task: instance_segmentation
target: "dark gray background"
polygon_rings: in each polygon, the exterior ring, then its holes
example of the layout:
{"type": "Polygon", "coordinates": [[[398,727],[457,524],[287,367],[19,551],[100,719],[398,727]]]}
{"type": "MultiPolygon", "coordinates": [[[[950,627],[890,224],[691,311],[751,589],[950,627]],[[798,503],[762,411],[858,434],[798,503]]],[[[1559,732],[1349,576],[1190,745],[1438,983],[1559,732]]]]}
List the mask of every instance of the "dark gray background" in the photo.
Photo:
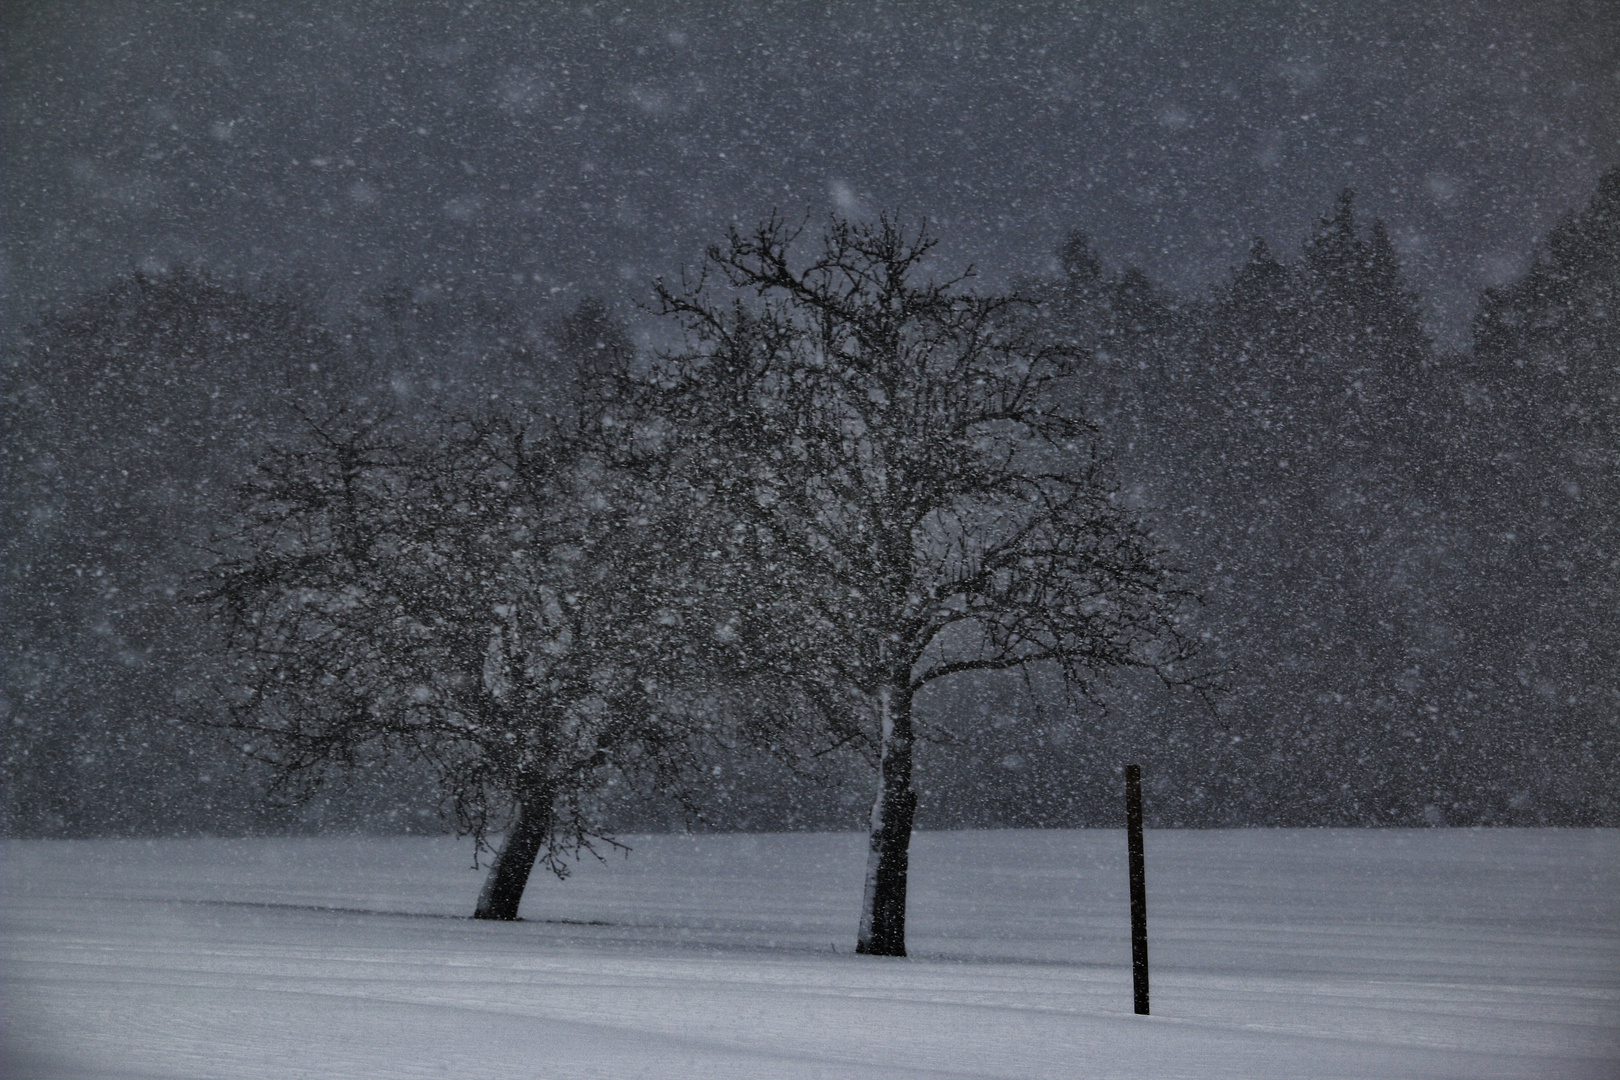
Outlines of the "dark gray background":
{"type": "MultiPolygon", "coordinates": [[[[343,333],[382,296],[447,297],[413,316],[422,356],[374,349],[393,407],[448,406],[479,385],[478,361],[508,328],[496,299],[534,326],[598,293],[647,336],[659,332],[631,306],[736,221],[890,210],[935,221],[945,269],[972,259],[995,286],[1018,274],[1056,274],[1052,252],[1071,227],[1090,231],[1110,272],[1131,264],[1182,292],[1218,281],[1260,233],[1288,260],[1346,184],[1357,188],[1360,219],[1384,217],[1442,348],[1465,347],[1480,288],[1520,277],[1542,237],[1620,160],[1620,4],[721,5],[52,3],[4,6],[6,398],[6,657],[6,717],[0,826],[38,835],[331,826],[438,827],[421,776],[378,776],[292,812],[266,806],[230,747],[209,748],[170,720],[206,637],[176,605],[245,457],[196,449],[217,444],[248,455],[274,424],[252,399],[288,344],[272,334],[235,351],[226,325],[130,339],[154,355],[107,355],[99,333],[170,287],[208,314],[193,276],[131,283],[131,271],[193,267],[241,283],[291,284],[343,333]],[[115,281],[113,308],[22,340],[30,317],[115,281]],[[216,402],[196,372],[213,362],[235,396],[216,402]]],[[[1203,585],[1236,673],[1218,716],[1172,708],[1145,692],[1084,726],[993,684],[944,688],[924,709],[966,733],[920,750],[924,827],[1099,824],[1117,820],[1117,763],[1144,761],[1158,822],[1179,824],[1614,823],[1613,510],[1611,357],[1609,321],[1561,323],[1557,381],[1522,339],[1505,354],[1439,357],[1374,416],[1309,406],[1293,428],[1258,425],[1263,403],[1327,385],[1221,366],[1214,383],[1153,381],[1221,358],[1177,353],[1144,376],[1113,368],[1101,384],[1150,409],[1109,413],[1126,472],[1203,585]],[[1310,471],[1295,465],[1312,441],[1337,448],[1310,471]]],[[[734,827],[853,826],[870,802],[869,776],[828,793],[758,762],[714,792],[716,821],[734,827]]],[[[1604,297],[1614,265],[1594,256],[1579,270],[1604,297]]],[[[652,827],[667,807],[616,810],[620,826],[652,827]]],[[[1317,338],[1321,379],[1350,355],[1317,338]]],[[[1516,326],[1558,312],[1521,294],[1516,326]]]]}
{"type": "Polygon", "coordinates": [[[1191,290],[1234,263],[1257,233],[1287,256],[1344,184],[1356,187],[1363,213],[1386,218],[1442,345],[1462,344],[1477,290],[1521,271],[1535,243],[1620,155],[1620,6],[1610,3],[675,4],[54,2],[5,6],[5,286],[14,318],[132,268],[194,264],[241,277],[300,277],[335,304],[381,278],[509,292],[533,310],[592,291],[616,300],[645,298],[647,278],[691,260],[731,220],[752,221],[777,206],[793,215],[892,209],[937,221],[948,259],[976,261],[991,282],[1044,267],[1066,229],[1088,229],[1108,265],[1136,264],[1158,281],[1191,290]]]}

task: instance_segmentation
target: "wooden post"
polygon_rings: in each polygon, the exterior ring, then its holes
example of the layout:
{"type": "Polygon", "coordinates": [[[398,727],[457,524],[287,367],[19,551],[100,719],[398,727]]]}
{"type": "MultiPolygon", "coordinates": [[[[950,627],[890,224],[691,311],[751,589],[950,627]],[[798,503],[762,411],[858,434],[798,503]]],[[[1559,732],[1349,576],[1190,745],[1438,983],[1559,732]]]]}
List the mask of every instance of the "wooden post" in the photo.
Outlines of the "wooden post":
{"type": "Polygon", "coordinates": [[[1143,837],[1143,817],[1140,766],[1133,764],[1126,767],[1126,793],[1133,973],[1134,995],[1134,1012],[1139,1015],[1149,1015],[1149,983],[1146,920],[1145,869],[1143,837]]]}

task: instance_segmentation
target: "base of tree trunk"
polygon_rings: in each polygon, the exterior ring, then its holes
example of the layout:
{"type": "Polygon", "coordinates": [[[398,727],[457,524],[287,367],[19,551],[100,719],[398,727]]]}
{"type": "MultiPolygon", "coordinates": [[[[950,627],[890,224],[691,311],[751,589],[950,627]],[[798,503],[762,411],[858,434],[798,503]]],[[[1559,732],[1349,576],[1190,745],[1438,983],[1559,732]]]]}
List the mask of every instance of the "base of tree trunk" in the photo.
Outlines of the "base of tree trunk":
{"type": "Polygon", "coordinates": [[[488,876],[481,891],[473,918],[478,919],[512,921],[517,919],[522,896],[540,849],[547,839],[551,823],[550,801],[532,800],[520,803],[515,819],[492,863],[488,876]]]}
{"type": "Polygon", "coordinates": [[[864,955],[902,957],[906,956],[905,925],[909,863],[909,847],[917,795],[908,787],[886,796],[882,810],[880,827],[872,834],[872,863],[869,867],[867,907],[855,951],[864,955]]]}

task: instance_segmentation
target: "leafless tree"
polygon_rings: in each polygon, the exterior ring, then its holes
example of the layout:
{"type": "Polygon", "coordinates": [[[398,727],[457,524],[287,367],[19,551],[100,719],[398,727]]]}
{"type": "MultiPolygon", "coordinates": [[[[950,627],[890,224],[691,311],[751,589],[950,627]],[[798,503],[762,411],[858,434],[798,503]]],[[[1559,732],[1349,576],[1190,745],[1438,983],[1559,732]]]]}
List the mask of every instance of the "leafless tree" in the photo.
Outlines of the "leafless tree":
{"type": "Polygon", "coordinates": [[[1082,349],[1043,335],[1025,304],[969,291],[963,277],[935,281],[926,273],[934,238],[888,219],[862,225],[836,220],[807,255],[798,251],[801,231],[775,218],[710,249],[699,273],[656,289],[659,308],[685,331],[686,345],[663,356],[639,387],[641,424],[663,441],[673,469],[667,489],[690,502],[689,527],[702,532],[706,558],[699,569],[715,612],[730,611],[717,632],[734,642],[756,674],[796,688],[820,707],[834,741],[860,739],[876,751],[879,770],[857,951],[903,956],[908,851],[917,797],[913,784],[914,698],[928,683],[966,673],[1051,667],[1082,695],[1113,668],[1140,667],[1177,682],[1193,645],[1180,626],[1187,598],[1174,587],[1164,554],[1119,499],[1072,385],[1087,373],[1082,349]]]}
{"type": "Polygon", "coordinates": [[[407,757],[428,767],[458,825],[483,843],[486,832],[505,831],[475,911],[478,918],[513,919],[536,861],[563,875],[568,856],[605,839],[596,811],[603,791],[640,777],[678,789],[705,732],[668,674],[684,660],[659,601],[665,555],[658,535],[669,523],[607,464],[590,453],[583,423],[530,422],[499,416],[457,424],[429,447],[395,437],[385,422],[311,421],[308,438],[267,455],[244,490],[235,530],[224,540],[204,593],[225,633],[230,655],[230,726],[247,751],[270,765],[286,791],[303,794],[337,770],[354,770],[382,757],[407,757]]]}

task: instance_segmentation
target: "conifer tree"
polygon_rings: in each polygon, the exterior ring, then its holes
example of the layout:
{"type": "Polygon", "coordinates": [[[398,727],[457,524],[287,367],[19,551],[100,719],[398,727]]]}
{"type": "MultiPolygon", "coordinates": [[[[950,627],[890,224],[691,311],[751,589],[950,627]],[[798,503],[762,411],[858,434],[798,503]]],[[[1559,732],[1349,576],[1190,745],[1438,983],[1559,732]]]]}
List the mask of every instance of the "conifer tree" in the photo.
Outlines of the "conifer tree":
{"type": "Polygon", "coordinates": [[[3,728],[6,825],[20,833],[71,834],[186,828],[211,801],[222,824],[245,802],[228,782],[235,770],[206,742],[181,734],[175,723],[201,706],[206,634],[180,600],[234,477],[299,403],[319,394],[342,395],[345,355],[336,339],[286,297],[254,295],[193,272],[130,275],[46,315],[25,329],[4,367],[5,421],[0,426],[0,541],[4,573],[0,636],[6,644],[0,694],[7,706],[3,728]]]}

